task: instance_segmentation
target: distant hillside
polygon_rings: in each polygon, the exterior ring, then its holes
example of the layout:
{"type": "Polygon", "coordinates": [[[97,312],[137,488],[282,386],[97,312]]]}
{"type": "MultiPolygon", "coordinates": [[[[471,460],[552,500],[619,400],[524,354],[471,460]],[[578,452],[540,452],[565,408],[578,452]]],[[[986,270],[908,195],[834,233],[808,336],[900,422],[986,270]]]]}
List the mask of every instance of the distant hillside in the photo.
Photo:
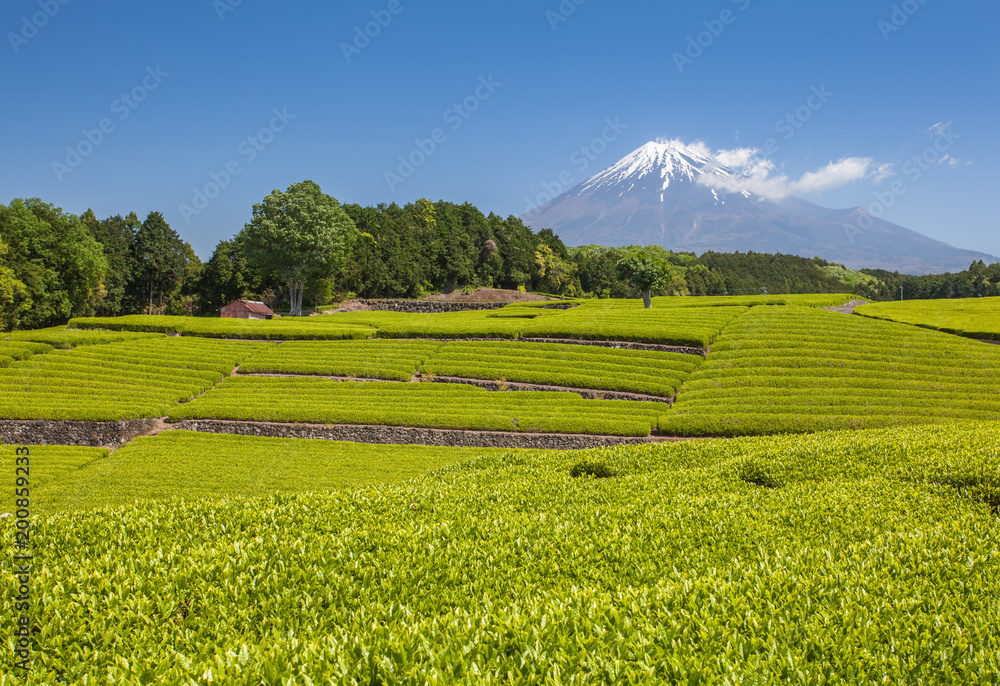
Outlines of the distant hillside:
{"type": "Polygon", "coordinates": [[[873,216],[858,208],[841,210],[825,208],[794,198],[772,203],[747,191],[733,193],[705,182],[705,178],[727,179],[726,187],[733,187],[732,180],[746,177],[706,155],[704,150],[673,141],[664,143],[648,143],[605,170],[521,218],[534,229],[550,228],[569,245],[597,244],[610,246],[657,245],[673,251],[733,253],[737,252],[782,253],[811,257],[816,255],[854,269],[874,268],[911,274],[924,274],[963,270],[975,261],[995,262],[994,256],[954,247],[873,216]]]}

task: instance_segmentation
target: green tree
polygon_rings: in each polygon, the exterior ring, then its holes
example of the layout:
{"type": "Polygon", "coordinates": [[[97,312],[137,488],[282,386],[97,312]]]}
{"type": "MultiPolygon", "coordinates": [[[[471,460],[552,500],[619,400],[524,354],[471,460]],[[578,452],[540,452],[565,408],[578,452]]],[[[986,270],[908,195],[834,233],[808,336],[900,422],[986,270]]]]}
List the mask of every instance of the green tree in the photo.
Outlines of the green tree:
{"type": "Polygon", "coordinates": [[[65,322],[70,317],[95,313],[105,294],[103,283],[107,267],[102,248],[78,217],[34,198],[29,200],[15,199],[7,206],[0,205],[0,233],[7,245],[8,251],[1,264],[13,272],[9,277],[23,285],[20,297],[32,301],[29,311],[16,308],[16,318],[4,324],[9,328],[37,328],[65,322]]]}
{"type": "Polygon", "coordinates": [[[151,212],[136,233],[135,242],[136,260],[139,280],[146,285],[148,296],[148,313],[154,313],[154,301],[159,312],[163,310],[165,296],[169,296],[182,283],[189,260],[188,248],[174,230],[168,224],[160,212],[151,212]]]}
{"type": "Polygon", "coordinates": [[[553,293],[563,293],[568,291],[570,295],[575,295],[572,285],[576,265],[564,259],[545,243],[540,243],[535,252],[535,262],[539,284],[544,292],[553,293]]]}
{"type": "Polygon", "coordinates": [[[616,265],[616,273],[619,278],[627,282],[642,293],[645,308],[649,310],[652,306],[651,299],[651,291],[668,285],[670,281],[670,269],[662,262],[651,258],[643,252],[623,258],[616,265]]]}
{"type": "Polygon", "coordinates": [[[248,297],[254,288],[255,277],[247,263],[241,245],[241,239],[239,235],[236,239],[218,242],[211,258],[205,265],[199,280],[198,289],[203,310],[210,313],[216,311],[224,305],[234,301],[248,297]]]}
{"type": "MultiPolygon", "coordinates": [[[[9,331],[14,327],[22,314],[31,309],[31,300],[27,297],[25,284],[19,281],[13,271],[7,267],[0,265],[0,330],[9,331]]],[[[0,260],[7,255],[8,250],[7,246],[0,239],[0,260]]]]}
{"type": "Polygon", "coordinates": [[[140,225],[137,215],[133,212],[125,218],[118,214],[98,222],[92,210],[88,209],[80,218],[95,240],[101,244],[108,267],[104,282],[107,294],[97,312],[100,316],[118,316],[131,313],[136,306],[136,302],[130,302],[129,293],[136,272],[135,235],[140,225]]]}
{"type": "Polygon", "coordinates": [[[259,269],[262,275],[275,275],[288,286],[290,298],[290,315],[301,316],[303,295],[307,281],[313,278],[329,278],[341,269],[358,238],[358,230],[335,198],[324,194],[316,183],[308,180],[290,185],[285,192],[275,190],[253,209],[253,218],[244,229],[244,244],[248,262],[259,269]]]}

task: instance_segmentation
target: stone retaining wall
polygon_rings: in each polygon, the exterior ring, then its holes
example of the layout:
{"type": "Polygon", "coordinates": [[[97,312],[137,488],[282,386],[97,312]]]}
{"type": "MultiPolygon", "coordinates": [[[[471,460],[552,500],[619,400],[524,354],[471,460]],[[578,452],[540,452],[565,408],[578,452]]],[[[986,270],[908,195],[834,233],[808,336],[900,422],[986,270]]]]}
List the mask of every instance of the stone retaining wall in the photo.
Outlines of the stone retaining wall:
{"type": "Polygon", "coordinates": [[[56,445],[79,446],[102,446],[114,449],[153,429],[158,422],[155,418],[114,422],[63,421],[41,420],[0,420],[0,440],[6,445],[56,445]]]}
{"type": "Polygon", "coordinates": [[[513,448],[540,449],[581,449],[626,444],[639,444],[657,441],[652,438],[517,433],[358,425],[328,425],[288,424],[215,420],[185,420],[173,425],[173,429],[237,435],[347,441],[375,444],[416,444],[450,447],[513,448]]]}
{"type": "Polygon", "coordinates": [[[359,300],[358,302],[374,311],[389,311],[409,313],[436,313],[466,311],[491,310],[499,309],[510,303],[503,302],[482,302],[395,300],[382,299],[378,300],[359,300]]]}

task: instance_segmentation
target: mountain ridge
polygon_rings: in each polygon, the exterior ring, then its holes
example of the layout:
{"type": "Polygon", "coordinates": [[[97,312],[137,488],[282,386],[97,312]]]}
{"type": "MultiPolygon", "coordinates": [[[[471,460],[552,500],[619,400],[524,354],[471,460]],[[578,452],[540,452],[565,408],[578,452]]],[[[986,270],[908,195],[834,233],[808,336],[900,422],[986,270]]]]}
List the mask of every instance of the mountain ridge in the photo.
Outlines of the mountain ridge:
{"type": "Polygon", "coordinates": [[[708,175],[717,176],[731,188],[745,176],[700,145],[673,140],[647,143],[605,169],[543,205],[521,216],[522,221],[534,229],[551,228],[568,245],[600,244],[615,247],[656,244],[673,251],[786,253],[809,257],[818,256],[854,269],[871,268],[913,274],[961,271],[980,259],[988,263],[998,259],[985,253],[958,248],[873,216],[859,208],[837,209],[823,207],[795,197],[769,201],[745,189],[735,192],[712,185],[708,175]]]}

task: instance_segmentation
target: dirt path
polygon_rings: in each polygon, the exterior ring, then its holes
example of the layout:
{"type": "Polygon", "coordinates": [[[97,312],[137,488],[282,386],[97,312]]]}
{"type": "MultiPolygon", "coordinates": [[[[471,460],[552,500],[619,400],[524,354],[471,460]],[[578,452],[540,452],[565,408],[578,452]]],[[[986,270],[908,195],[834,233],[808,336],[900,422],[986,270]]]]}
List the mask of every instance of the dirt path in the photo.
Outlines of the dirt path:
{"type": "Polygon", "coordinates": [[[843,306],[823,308],[824,309],[830,311],[838,312],[846,314],[853,314],[856,307],[869,304],[869,301],[857,300],[852,300],[843,306]]]}
{"type": "Polygon", "coordinates": [[[491,392],[515,391],[568,392],[579,394],[585,399],[628,400],[646,402],[660,402],[668,405],[672,404],[673,398],[631,392],[536,384],[512,381],[501,381],[461,377],[435,376],[424,382],[461,384],[475,386],[491,392]]]}

